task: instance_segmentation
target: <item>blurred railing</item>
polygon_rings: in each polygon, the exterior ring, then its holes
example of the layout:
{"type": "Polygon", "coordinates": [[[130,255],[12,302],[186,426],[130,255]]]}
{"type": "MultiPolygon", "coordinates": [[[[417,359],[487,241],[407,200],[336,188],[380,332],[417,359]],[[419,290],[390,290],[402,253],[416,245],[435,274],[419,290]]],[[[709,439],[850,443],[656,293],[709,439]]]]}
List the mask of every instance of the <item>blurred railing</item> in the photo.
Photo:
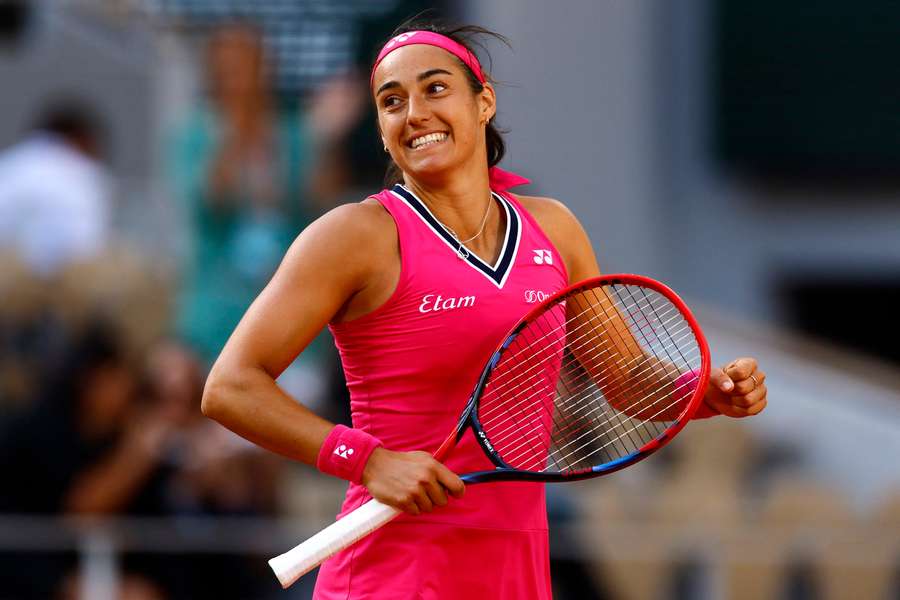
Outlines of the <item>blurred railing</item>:
{"type": "MultiPolygon", "coordinates": [[[[581,520],[569,525],[553,525],[551,539],[553,558],[581,561],[613,599],[639,600],[671,597],[674,581],[687,564],[694,580],[686,597],[702,599],[754,600],[783,597],[786,581],[797,564],[805,565],[813,577],[814,598],[872,600],[899,597],[897,576],[900,571],[900,535],[896,527],[847,525],[786,527],[769,524],[733,524],[726,527],[700,520],[678,523],[641,520],[611,520],[600,522],[581,520]]],[[[21,553],[56,551],[78,553],[80,597],[92,600],[115,599],[120,575],[120,556],[129,552],[183,555],[186,569],[190,569],[190,553],[210,553],[258,556],[260,562],[289,548],[317,530],[323,522],[297,519],[223,518],[165,518],[91,519],[48,518],[20,515],[0,515],[0,550],[21,553]]]]}

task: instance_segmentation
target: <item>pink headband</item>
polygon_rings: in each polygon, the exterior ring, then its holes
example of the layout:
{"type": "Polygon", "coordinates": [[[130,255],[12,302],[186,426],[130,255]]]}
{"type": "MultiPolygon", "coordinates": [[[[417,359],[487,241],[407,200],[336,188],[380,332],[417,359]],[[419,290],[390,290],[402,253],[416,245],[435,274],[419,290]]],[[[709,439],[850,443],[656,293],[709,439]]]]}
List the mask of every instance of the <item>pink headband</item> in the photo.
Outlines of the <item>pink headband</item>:
{"type": "Polygon", "coordinates": [[[381,61],[394,50],[407,45],[419,44],[435,46],[446,50],[461,60],[474,74],[480,83],[485,84],[485,78],[478,60],[476,56],[461,44],[444,35],[429,31],[415,30],[397,35],[386,43],[379,53],[373,67],[370,77],[370,88],[374,77],[374,73],[381,61]]]}

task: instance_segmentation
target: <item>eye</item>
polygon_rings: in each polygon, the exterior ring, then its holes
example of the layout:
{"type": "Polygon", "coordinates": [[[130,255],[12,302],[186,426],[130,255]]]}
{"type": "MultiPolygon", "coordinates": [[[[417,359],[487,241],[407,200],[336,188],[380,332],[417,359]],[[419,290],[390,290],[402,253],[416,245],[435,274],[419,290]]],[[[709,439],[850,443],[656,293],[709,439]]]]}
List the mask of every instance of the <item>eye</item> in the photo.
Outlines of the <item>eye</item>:
{"type": "Polygon", "coordinates": [[[429,84],[427,89],[429,93],[438,93],[447,89],[446,85],[440,82],[433,82],[429,84]]]}
{"type": "Polygon", "coordinates": [[[385,97],[382,101],[382,105],[386,108],[393,108],[397,106],[401,101],[399,97],[395,95],[385,97]]]}

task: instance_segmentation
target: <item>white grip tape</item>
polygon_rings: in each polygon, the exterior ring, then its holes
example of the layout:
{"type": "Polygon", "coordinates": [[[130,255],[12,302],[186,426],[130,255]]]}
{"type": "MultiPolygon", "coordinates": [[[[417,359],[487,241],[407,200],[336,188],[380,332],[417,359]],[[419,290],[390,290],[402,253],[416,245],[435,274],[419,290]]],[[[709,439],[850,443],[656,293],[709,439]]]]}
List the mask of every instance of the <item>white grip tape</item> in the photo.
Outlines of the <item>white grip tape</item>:
{"type": "Polygon", "coordinates": [[[399,510],[373,499],[290,550],[268,561],[283,588],[287,588],[303,575],[315,568],[332,555],[347,547],[387,523],[400,514],[399,510]]]}

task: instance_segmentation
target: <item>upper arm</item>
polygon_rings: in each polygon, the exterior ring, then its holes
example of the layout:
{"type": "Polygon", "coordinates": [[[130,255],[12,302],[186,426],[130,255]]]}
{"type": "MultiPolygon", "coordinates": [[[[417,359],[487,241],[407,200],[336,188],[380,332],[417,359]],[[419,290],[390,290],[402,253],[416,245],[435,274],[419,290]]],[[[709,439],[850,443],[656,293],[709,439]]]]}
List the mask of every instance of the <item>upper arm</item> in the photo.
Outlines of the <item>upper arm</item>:
{"type": "Polygon", "coordinates": [[[276,378],[320,332],[343,306],[370,283],[373,270],[396,238],[390,228],[384,228],[384,218],[391,219],[379,205],[362,203],[344,205],[336,208],[314,222],[301,233],[291,246],[275,274],[247,311],[225,346],[217,362],[219,368],[259,367],[276,378]]]}
{"type": "Polygon", "coordinates": [[[521,196],[520,201],[536,220],[562,257],[568,274],[570,284],[600,275],[600,271],[594,251],[587,233],[573,213],[559,201],[549,198],[521,196]]]}

